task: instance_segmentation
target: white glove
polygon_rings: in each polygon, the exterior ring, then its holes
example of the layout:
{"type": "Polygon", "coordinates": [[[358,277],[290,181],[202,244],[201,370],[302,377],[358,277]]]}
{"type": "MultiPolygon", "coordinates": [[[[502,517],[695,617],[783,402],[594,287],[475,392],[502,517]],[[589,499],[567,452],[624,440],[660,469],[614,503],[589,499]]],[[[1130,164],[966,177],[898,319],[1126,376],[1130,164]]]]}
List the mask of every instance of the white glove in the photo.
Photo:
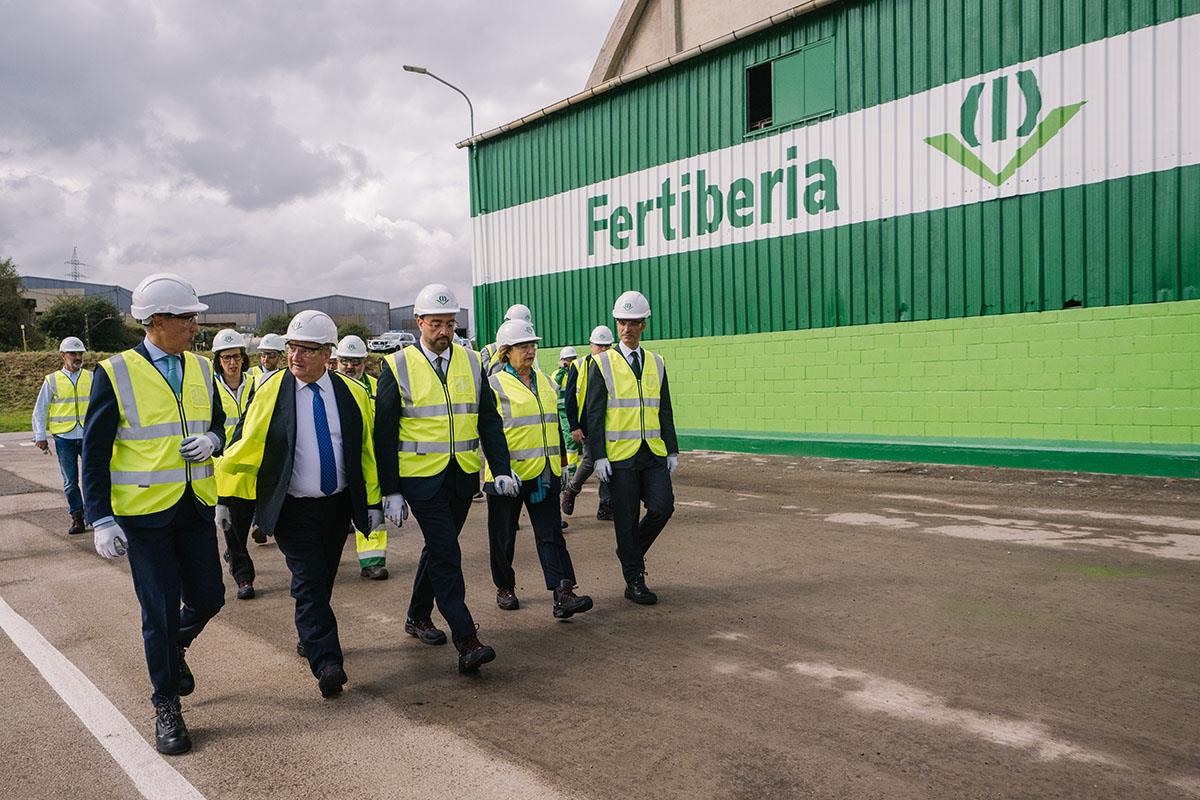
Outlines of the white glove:
{"type": "Polygon", "coordinates": [[[223,532],[227,532],[231,530],[233,525],[231,512],[229,506],[222,504],[218,504],[215,508],[214,519],[217,529],[223,532]]]}
{"type": "Polygon", "coordinates": [[[594,467],[594,471],[598,479],[602,482],[609,482],[612,472],[612,467],[608,458],[602,458],[596,460],[594,467]]]}
{"type": "Polygon", "coordinates": [[[383,516],[394,525],[398,527],[402,527],[403,523],[409,516],[409,512],[407,504],[400,493],[386,495],[383,500],[383,516]]]}
{"type": "Polygon", "coordinates": [[[189,436],[182,441],[179,451],[184,460],[194,463],[201,463],[211,458],[216,446],[212,432],[199,436],[189,436]]]}
{"type": "Polygon", "coordinates": [[[510,497],[515,497],[519,495],[521,485],[521,481],[513,474],[495,476],[494,481],[495,488],[499,494],[510,497]]]}
{"type": "Polygon", "coordinates": [[[678,454],[668,454],[666,458],[667,460],[667,466],[669,474],[674,474],[678,467],[678,454]]]}
{"type": "Polygon", "coordinates": [[[125,533],[119,524],[114,521],[106,525],[94,528],[94,542],[97,553],[104,558],[109,559],[125,555],[127,550],[127,542],[125,533]]]}
{"type": "Polygon", "coordinates": [[[378,509],[368,508],[368,533],[377,530],[383,526],[384,522],[384,514],[382,510],[378,509]]]}

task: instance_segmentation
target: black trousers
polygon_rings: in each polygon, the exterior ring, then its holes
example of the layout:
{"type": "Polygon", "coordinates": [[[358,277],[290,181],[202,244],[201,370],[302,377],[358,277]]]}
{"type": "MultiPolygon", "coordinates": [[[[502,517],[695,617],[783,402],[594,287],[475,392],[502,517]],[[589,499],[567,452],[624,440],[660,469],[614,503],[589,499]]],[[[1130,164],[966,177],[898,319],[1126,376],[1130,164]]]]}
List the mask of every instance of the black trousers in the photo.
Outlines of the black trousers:
{"type": "Polygon", "coordinates": [[[213,521],[197,511],[191,491],[187,490],[177,505],[173,520],[164,527],[138,527],[129,517],[120,520],[127,539],[129,560],[134,587],[141,609],[145,657],[153,689],[151,703],[160,704],[177,698],[179,676],[174,651],[175,645],[188,647],[224,604],[224,589],[213,521]]]}
{"type": "Polygon", "coordinates": [[[292,575],[291,592],[296,604],[295,622],[299,639],[303,644],[314,676],[326,665],[343,665],[343,655],[338,636],[337,623],[330,602],[337,571],[348,535],[352,512],[349,492],[344,491],[326,498],[300,498],[289,495],[284,500],[275,530],[276,542],[292,575]]]}
{"type": "Polygon", "coordinates": [[[435,602],[439,611],[450,626],[453,639],[456,643],[475,635],[475,624],[465,601],[465,582],[462,571],[461,554],[458,538],[470,510],[472,502],[470,495],[464,497],[453,491],[451,479],[448,475],[436,493],[427,500],[408,499],[408,505],[422,532],[425,542],[418,561],[408,616],[415,620],[429,619],[435,602]]]}
{"type": "Polygon", "coordinates": [[[256,574],[253,562],[248,552],[247,543],[250,527],[255,514],[255,501],[242,498],[232,497],[225,499],[232,518],[232,528],[223,534],[226,546],[224,558],[229,567],[230,574],[237,583],[253,582],[256,574]]]}
{"type": "Polygon", "coordinates": [[[489,545],[492,577],[497,588],[515,586],[515,574],[512,568],[518,520],[522,507],[527,508],[532,526],[537,552],[545,580],[547,589],[556,589],[564,579],[573,587],[575,583],[575,575],[561,526],[561,511],[558,503],[560,479],[553,476],[549,490],[540,503],[530,503],[530,496],[536,488],[536,480],[523,482],[520,495],[516,498],[487,494],[489,545]]]}
{"type": "Polygon", "coordinates": [[[665,526],[674,511],[674,500],[670,476],[665,458],[652,453],[644,442],[634,458],[614,463],[610,480],[611,501],[618,556],[626,583],[645,571],[645,555],[665,526]],[[639,519],[642,503],[646,508],[646,514],[639,519]]]}

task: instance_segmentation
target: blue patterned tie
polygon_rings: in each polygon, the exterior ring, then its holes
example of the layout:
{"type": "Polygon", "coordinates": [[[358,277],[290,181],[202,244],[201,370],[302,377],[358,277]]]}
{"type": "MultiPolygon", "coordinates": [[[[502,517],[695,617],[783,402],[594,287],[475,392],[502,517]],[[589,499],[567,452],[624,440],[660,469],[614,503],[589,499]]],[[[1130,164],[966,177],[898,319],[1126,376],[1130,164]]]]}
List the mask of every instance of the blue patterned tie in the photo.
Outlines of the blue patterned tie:
{"type": "Polygon", "coordinates": [[[309,383],[308,387],[313,393],[312,407],[315,431],[320,462],[320,484],[322,492],[327,496],[333,494],[337,486],[336,466],[332,440],[326,413],[326,409],[319,386],[315,383],[309,383]]]}
{"type": "Polygon", "coordinates": [[[181,395],[181,378],[178,366],[179,357],[174,355],[169,355],[166,357],[167,363],[167,373],[166,377],[176,396],[181,395]]]}

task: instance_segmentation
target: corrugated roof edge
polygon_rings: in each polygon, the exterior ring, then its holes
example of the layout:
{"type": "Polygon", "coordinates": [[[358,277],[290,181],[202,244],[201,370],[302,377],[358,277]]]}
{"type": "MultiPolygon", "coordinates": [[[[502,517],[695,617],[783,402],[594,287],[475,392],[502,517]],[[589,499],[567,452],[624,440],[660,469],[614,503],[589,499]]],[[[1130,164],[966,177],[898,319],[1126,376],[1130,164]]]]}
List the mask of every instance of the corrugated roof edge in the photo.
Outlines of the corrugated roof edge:
{"type": "Polygon", "coordinates": [[[836,3],[842,0],[807,0],[790,9],[663,59],[654,63],[606,81],[532,113],[457,143],[456,148],[468,147],[498,136],[619,87],[634,82],[650,75],[712,51],[738,40],[743,39],[799,16],[836,3]]]}

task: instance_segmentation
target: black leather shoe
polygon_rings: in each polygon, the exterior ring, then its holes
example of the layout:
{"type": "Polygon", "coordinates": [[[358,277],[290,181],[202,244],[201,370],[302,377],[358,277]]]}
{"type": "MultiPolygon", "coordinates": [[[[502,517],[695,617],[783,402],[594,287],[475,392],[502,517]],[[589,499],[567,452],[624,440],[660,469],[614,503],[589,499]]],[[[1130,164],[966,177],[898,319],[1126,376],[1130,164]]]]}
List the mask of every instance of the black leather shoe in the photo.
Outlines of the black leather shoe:
{"type": "Polygon", "coordinates": [[[183,720],[179,700],[175,700],[155,706],[156,715],[155,728],[156,749],[160,754],[175,755],[188,752],[192,747],[190,735],[183,720]]]}
{"type": "Polygon", "coordinates": [[[624,592],[625,598],[630,600],[635,603],[645,605],[652,605],[657,603],[658,599],[657,595],[645,585],[644,575],[638,575],[632,580],[628,582],[624,592]]]}
{"type": "Polygon", "coordinates": [[[267,539],[266,535],[258,525],[255,524],[251,526],[250,533],[251,538],[256,544],[263,545],[265,544],[267,539]]]}
{"type": "Polygon", "coordinates": [[[341,665],[327,665],[320,670],[318,676],[318,686],[323,697],[328,698],[338,695],[342,692],[342,687],[349,681],[341,665]]]}
{"type": "Polygon", "coordinates": [[[447,636],[429,620],[414,621],[410,618],[405,621],[404,629],[407,634],[416,638],[423,643],[430,645],[443,645],[447,643],[447,636]]]}
{"type": "Polygon", "coordinates": [[[577,613],[583,613],[593,608],[593,602],[590,596],[578,596],[574,594],[573,589],[569,582],[564,580],[558,589],[554,589],[554,597],[553,616],[557,619],[567,619],[577,613]]]}
{"type": "Polygon", "coordinates": [[[573,514],[575,502],[579,493],[572,491],[569,487],[565,487],[561,493],[561,501],[560,505],[562,514],[569,516],[573,514]]]}
{"type": "Polygon", "coordinates": [[[613,521],[613,516],[610,504],[601,504],[598,508],[596,519],[602,521],[613,521]]]}
{"type": "Polygon", "coordinates": [[[296,645],[296,651],[297,655],[303,658],[307,658],[307,654],[302,642],[298,641],[296,645]]]}
{"type": "Polygon", "coordinates": [[[385,565],[376,565],[374,566],[362,567],[360,573],[361,577],[373,580],[387,580],[389,577],[389,573],[385,565]]]}
{"type": "Polygon", "coordinates": [[[504,587],[497,590],[496,601],[499,608],[510,611],[519,609],[520,605],[519,600],[511,587],[504,587]]]}
{"type": "Polygon", "coordinates": [[[185,659],[185,648],[177,645],[176,650],[177,665],[179,673],[178,688],[178,694],[182,696],[190,695],[195,690],[195,679],[185,659]]]}
{"type": "Polygon", "coordinates": [[[493,661],[497,655],[491,646],[484,645],[474,636],[460,642],[456,642],[456,646],[459,652],[458,666],[459,672],[464,674],[476,672],[484,664],[493,661]]]}
{"type": "Polygon", "coordinates": [[[86,530],[86,525],[82,513],[76,513],[71,515],[72,522],[68,532],[69,535],[76,535],[84,533],[86,530]]]}
{"type": "Polygon", "coordinates": [[[238,583],[237,593],[236,596],[238,600],[244,600],[253,599],[255,596],[255,590],[252,582],[248,581],[238,583]]]}

